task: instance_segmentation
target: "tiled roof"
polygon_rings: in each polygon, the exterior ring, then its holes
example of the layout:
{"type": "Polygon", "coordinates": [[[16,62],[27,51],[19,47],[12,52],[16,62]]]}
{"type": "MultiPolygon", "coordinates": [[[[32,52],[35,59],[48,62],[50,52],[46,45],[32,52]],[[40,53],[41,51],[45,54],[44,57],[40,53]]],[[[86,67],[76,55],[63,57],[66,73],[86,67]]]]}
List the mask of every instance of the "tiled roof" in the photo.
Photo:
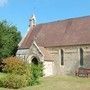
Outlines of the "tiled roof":
{"type": "Polygon", "coordinates": [[[54,61],[52,60],[54,60],[51,54],[49,53],[51,52],[43,47],[39,47],[39,48],[44,55],[44,60],[54,61]]]}
{"type": "Polygon", "coordinates": [[[19,48],[29,48],[31,44],[34,41],[32,40],[36,41],[37,45],[44,47],[59,46],[74,45],[90,44],[90,16],[86,16],[86,17],[77,18],[64,20],[60,21],[57,21],[49,23],[36,25],[36,27],[35,27],[29,31],[29,32],[26,37],[23,41],[19,48]]]}

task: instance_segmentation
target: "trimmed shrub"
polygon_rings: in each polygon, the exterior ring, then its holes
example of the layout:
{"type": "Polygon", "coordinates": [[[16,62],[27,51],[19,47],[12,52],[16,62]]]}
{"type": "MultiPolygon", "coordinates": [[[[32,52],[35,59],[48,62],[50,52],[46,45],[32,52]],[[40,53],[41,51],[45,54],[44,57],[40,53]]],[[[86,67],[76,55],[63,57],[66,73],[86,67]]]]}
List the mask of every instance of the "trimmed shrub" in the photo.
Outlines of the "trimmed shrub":
{"type": "Polygon", "coordinates": [[[18,88],[24,87],[28,85],[28,82],[25,75],[19,75],[13,74],[9,74],[5,77],[0,79],[0,87],[11,88],[17,89],[18,88]]]}
{"type": "Polygon", "coordinates": [[[12,73],[21,75],[25,74],[30,73],[30,67],[28,63],[24,61],[19,59],[20,58],[14,57],[9,57],[10,58],[6,58],[4,61],[3,59],[3,63],[6,65],[3,67],[3,72],[6,73],[12,73]]]}

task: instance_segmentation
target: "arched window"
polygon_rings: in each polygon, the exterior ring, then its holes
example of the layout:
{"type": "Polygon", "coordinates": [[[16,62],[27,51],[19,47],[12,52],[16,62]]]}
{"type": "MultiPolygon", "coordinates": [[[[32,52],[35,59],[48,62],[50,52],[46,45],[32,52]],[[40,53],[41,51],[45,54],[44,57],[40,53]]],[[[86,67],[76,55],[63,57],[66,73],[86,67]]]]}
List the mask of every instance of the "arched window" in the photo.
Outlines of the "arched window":
{"type": "Polygon", "coordinates": [[[83,50],[84,49],[80,48],[80,66],[83,66],[83,50]]]}
{"type": "Polygon", "coordinates": [[[64,65],[64,53],[62,48],[61,51],[61,65],[64,65]]]}

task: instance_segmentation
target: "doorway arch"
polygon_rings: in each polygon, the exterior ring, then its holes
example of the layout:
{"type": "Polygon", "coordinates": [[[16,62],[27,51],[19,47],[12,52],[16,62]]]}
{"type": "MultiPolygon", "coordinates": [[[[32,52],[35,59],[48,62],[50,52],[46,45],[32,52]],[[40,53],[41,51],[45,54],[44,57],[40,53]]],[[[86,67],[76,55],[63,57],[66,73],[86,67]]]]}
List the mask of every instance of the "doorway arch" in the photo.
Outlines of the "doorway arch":
{"type": "Polygon", "coordinates": [[[31,61],[31,63],[35,64],[36,65],[40,64],[39,63],[39,60],[35,57],[33,57],[31,61]]]}
{"type": "Polygon", "coordinates": [[[31,63],[33,62],[31,61],[35,62],[33,61],[38,62],[36,61],[41,62],[40,56],[39,58],[37,55],[30,55],[27,59],[28,62],[31,63]]]}

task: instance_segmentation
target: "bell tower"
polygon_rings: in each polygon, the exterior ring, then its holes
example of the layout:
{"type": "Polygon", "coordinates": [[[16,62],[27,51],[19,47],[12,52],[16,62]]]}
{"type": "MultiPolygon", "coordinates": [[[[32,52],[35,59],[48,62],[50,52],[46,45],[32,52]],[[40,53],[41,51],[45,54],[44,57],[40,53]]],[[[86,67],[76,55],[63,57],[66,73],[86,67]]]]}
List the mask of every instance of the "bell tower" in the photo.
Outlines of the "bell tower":
{"type": "Polygon", "coordinates": [[[36,25],[36,18],[34,14],[30,17],[29,22],[29,27],[37,26],[36,25]]]}

